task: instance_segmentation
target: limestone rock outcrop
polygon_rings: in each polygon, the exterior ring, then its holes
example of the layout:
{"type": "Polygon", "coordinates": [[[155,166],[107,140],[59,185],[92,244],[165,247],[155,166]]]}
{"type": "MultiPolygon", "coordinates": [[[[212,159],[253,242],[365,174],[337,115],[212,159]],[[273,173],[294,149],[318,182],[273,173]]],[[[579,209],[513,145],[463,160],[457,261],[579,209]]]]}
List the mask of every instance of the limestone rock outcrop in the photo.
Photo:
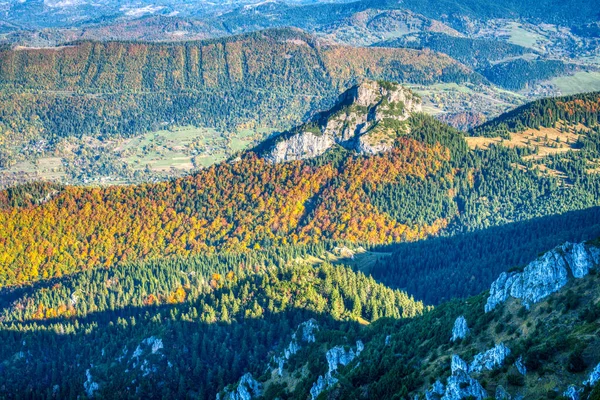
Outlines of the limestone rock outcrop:
{"type": "MultiPolygon", "coordinates": [[[[253,378],[252,374],[246,373],[240,380],[235,390],[230,391],[226,391],[224,395],[223,400],[250,400],[254,398],[258,397],[262,395],[262,391],[261,384],[253,378]]],[[[221,399],[219,395],[217,395],[217,400],[221,399]]]]}
{"type": "Polygon", "coordinates": [[[562,395],[570,400],[580,400],[580,397],[581,389],[579,389],[573,385],[572,385],[568,387],[568,389],[562,395]]]}
{"type": "Polygon", "coordinates": [[[441,398],[441,396],[443,396],[445,392],[445,387],[439,380],[435,380],[437,381],[435,382],[430,390],[426,391],[425,396],[426,400],[437,400],[441,398]]]}
{"type": "Polygon", "coordinates": [[[425,392],[425,398],[428,400],[459,400],[467,398],[472,398],[480,400],[487,397],[487,393],[478,381],[469,375],[469,368],[467,363],[458,355],[453,355],[451,362],[451,371],[452,375],[448,378],[445,387],[439,380],[435,382],[431,389],[425,392]]]}
{"type": "Polygon", "coordinates": [[[469,372],[481,372],[484,370],[492,370],[498,367],[502,366],[506,357],[510,354],[510,349],[502,343],[496,345],[491,349],[481,353],[475,355],[473,362],[469,365],[469,372]]]}
{"type": "Polygon", "coordinates": [[[302,348],[301,343],[314,343],[316,340],[315,333],[319,328],[316,320],[312,319],[306,321],[299,325],[292,337],[290,342],[281,355],[274,357],[274,361],[278,364],[278,374],[282,376],[285,363],[290,357],[298,352],[302,348]]]}
{"type": "Polygon", "coordinates": [[[546,253],[536,260],[528,264],[522,272],[505,272],[492,284],[485,308],[486,312],[492,311],[497,305],[503,303],[510,297],[521,299],[526,307],[543,299],[551,294],[556,292],[566,285],[570,276],[577,278],[585,277],[590,270],[596,268],[600,260],[600,250],[595,247],[589,247],[582,243],[576,244],[566,243],[546,253]]]}
{"type": "Polygon", "coordinates": [[[464,339],[469,333],[469,329],[467,325],[467,322],[464,316],[459,316],[455,321],[452,332],[452,337],[451,339],[453,342],[459,339],[464,339]]]}
{"type": "Polygon", "coordinates": [[[337,346],[327,351],[326,356],[328,364],[328,374],[331,375],[335,371],[336,371],[339,365],[346,366],[351,362],[361,353],[364,348],[362,341],[357,341],[356,346],[356,352],[352,348],[345,350],[343,346],[337,346]]]}
{"type": "Polygon", "coordinates": [[[391,149],[402,121],[407,120],[411,113],[421,111],[421,100],[409,90],[399,85],[386,82],[367,81],[351,88],[341,95],[335,107],[329,111],[318,114],[313,121],[281,134],[267,142],[263,157],[272,162],[282,162],[319,156],[337,144],[361,154],[374,154],[391,149]]]}
{"type": "Polygon", "coordinates": [[[523,362],[523,360],[522,356],[518,356],[520,357],[515,361],[515,364],[514,364],[519,373],[523,375],[524,377],[527,373],[527,369],[523,362]]]}
{"type": "Polygon", "coordinates": [[[453,355],[451,361],[451,371],[453,374],[461,370],[468,373],[468,365],[461,357],[457,355],[453,355]]]}
{"type": "Polygon", "coordinates": [[[339,382],[333,375],[340,365],[345,366],[349,364],[364,350],[364,344],[359,339],[356,343],[356,350],[351,348],[347,350],[342,346],[337,346],[327,351],[326,356],[328,364],[328,372],[323,376],[319,376],[318,380],[312,385],[310,392],[312,400],[316,399],[323,391],[339,382]]]}
{"type": "Polygon", "coordinates": [[[502,365],[506,357],[510,354],[510,350],[504,344],[500,343],[491,349],[475,355],[473,362],[470,365],[458,355],[453,355],[451,359],[451,375],[448,379],[445,386],[439,381],[435,382],[431,389],[425,392],[425,398],[428,400],[458,400],[466,398],[482,399],[487,397],[487,393],[478,380],[472,377],[471,374],[494,369],[502,365]]]}
{"type": "Polygon", "coordinates": [[[468,375],[468,373],[462,370],[457,370],[448,378],[444,394],[441,398],[441,400],[459,400],[469,398],[480,400],[488,396],[486,392],[477,380],[468,375]]]}
{"type": "Polygon", "coordinates": [[[87,369],[86,372],[86,380],[84,383],[84,387],[86,394],[89,398],[91,398],[95,396],[95,392],[99,390],[99,384],[93,380],[93,378],[89,369],[87,369]]]}
{"type": "Polygon", "coordinates": [[[600,363],[599,363],[590,374],[588,378],[584,383],[584,385],[594,386],[596,383],[600,381],[600,363]]]}

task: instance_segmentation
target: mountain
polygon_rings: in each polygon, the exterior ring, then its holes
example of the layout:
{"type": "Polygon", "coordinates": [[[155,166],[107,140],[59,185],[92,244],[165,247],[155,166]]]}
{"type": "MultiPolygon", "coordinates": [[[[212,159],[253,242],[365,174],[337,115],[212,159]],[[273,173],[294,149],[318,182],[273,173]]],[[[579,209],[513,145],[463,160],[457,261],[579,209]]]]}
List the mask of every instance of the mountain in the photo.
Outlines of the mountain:
{"type": "Polygon", "coordinates": [[[355,309],[354,318],[372,318],[372,310],[392,318],[407,318],[423,313],[425,306],[402,292],[389,289],[369,278],[348,268],[334,267],[323,260],[317,265],[294,262],[294,258],[324,255],[324,248],[320,245],[312,247],[297,247],[238,255],[201,256],[175,259],[165,262],[131,263],[119,269],[94,269],[34,286],[5,291],[0,296],[2,311],[0,357],[3,386],[0,390],[3,398],[27,392],[42,396],[68,397],[75,396],[119,398],[144,396],[213,398],[224,385],[235,381],[246,370],[259,371],[261,362],[271,354],[274,347],[288,337],[301,321],[318,317],[320,325],[351,330],[358,323],[341,319],[346,299],[354,293],[365,306],[362,310],[355,309]]]}
{"type": "Polygon", "coordinates": [[[0,166],[6,169],[5,176],[20,175],[32,170],[53,179],[61,172],[65,182],[81,183],[115,175],[118,182],[137,181],[135,175],[167,165],[179,166],[173,159],[187,159],[188,170],[204,165],[200,156],[219,154],[224,158],[248,143],[248,136],[264,137],[265,132],[288,128],[306,120],[315,110],[329,108],[342,91],[362,78],[383,79],[420,84],[455,82],[483,84],[484,78],[446,56],[430,52],[401,49],[365,49],[329,44],[298,30],[281,29],[207,41],[160,44],[124,42],[79,42],[63,47],[40,49],[13,48],[0,51],[0,84],[0,166]],[[186,128],[191,125],[195,126],[186,144],[165,145],[148,133],[186,128]],[[132,137],[147,141],[148,150],[134,157],[124,149],[132,147],[132,137]],[[102,149],[104,157],[98,160],[85,157],[91,153],[98,154],[102,149]],[[81,176],[82,166],[89,166],[90,172],[81,176]],[[156,155],[151,154],[157,147],[164,149],[156,155]],[[55,166],[44,171],[40,166],[55,166]],[[122,138],[126,143],[112,144],[122,138]],[[210,133],[215,128],[220,134],[210,133]]]}
{"type": "Polygon", "coordinates": [[[26,392],[42,396],[133,397],[144,396],[213,398],[220,392],[220,398],[373,398],[421,397],[459,399],[472,395],[479,400],[497,393],[536,398],[556,397],[576,390],[585,399],[598,381],[598,341],[600,309],[598,270],[600,251],[597,243],[564,244],[521,267],[501,274],[488,291],[463,301],[454,300],[431,309],[402,292],[391,290],[360,273],[328,262],[341,248],[332,245],[298,246],[258,252],[132,263],[113,269],[94,269],[30,286],[1,291],[0,352],[3,397],[26,392]]]}
{"type": "Polygon", "coordinates": [[[598,245],[599,221],[600,178],[596,172],[600,139],[598,93],[542,100],[527,105],[465,134],[423,113],[418,95],[394,82],[365,80],[342,94],[331,109],[317,114],[312,121],[272,137],[261,146],[190,175],[165,182],[102,187],[69,186],[41,182],[0,190],[0,362],[1,396],[79,397],[251,398],[400,398],[413,397],[483,398],[495,393],[541,397],[577,393],[587,397],[596,381],[598,322],[598,245]],[[327,142],[314,152],[310,141],[327,142]]]}
{"type": "MultiPolygon", "coordinates": [[[[241,251],[295,243],[317,243],[325,239],[371,246],[412,241],[438,234],[453,234],[599,206],[600,181],[592,160],[597,160],[598,126],[591,117],[583,122],[579,114],[566,113],[560,129],[547,130],[552,136],[546,139],[543,132],[522,134],[509,143],[494,137],[468,137],[431,117],[417,112],[418,100],[408,91],[390,83],[369,82],[349,91],[332,111],[322,114],[330,124],[329,138],[343,138],[346,126],[350,141],[341,141],[319,156],[290,162],[273,163],[271,156],[251,151],[230,162],[223,162],[184,178],[155,184],[93,188],[51,185],[32,185],[0,192],[0,221],[5,228],[0,234],[2,244],[0,282],[4,286],[57,277],[92,267],[111,267],[132,260],[220,251],[241,251]],[[351,144],[373,134],[384,134],[385,151],[371,155],[360,154],[364,147],[351,144]],[[365,132],[352,130],[352,118],[374,124],[365,132]],[[537,144],[528,146],[525,137],[537,144]]],[[[292,138],[307,131],[305,126],[290,132],[292,138]]],[[[561,98],[547,101],[557,107],[564,107],[561,98]]],[[[324,137],[312,132],[308,137],[324,137]]]]}
{"type": "Polygon", "coordinates": [[[316,331],[314,341],[291,339],[289,347],[299,346],[297,351],[285,353],[283,367],[271,361],[268,370],[253,381],[249,377],[225,391],[225,399],[250,381],[254,384],[254,395],[247,398],[262,398],[255,394],[258,390],[264,398],[354,398],[415,398],[438,399],[585,398],[596,399],[600,391],[600,355],[597,351],[600,313],[598,291],[599,280],[597,272],[600,250],[596,244],[572,244],[568,243],[548,252],[526,266],[521,272],[503,273],[488,291],[464,301],[453,301],[409,320],[382,319],[352,335],[345,333],[338,335],[324,327],[316,331]],[[501,303],[493,307],[504,282],[515,282],[501,293],[501,303]]]}

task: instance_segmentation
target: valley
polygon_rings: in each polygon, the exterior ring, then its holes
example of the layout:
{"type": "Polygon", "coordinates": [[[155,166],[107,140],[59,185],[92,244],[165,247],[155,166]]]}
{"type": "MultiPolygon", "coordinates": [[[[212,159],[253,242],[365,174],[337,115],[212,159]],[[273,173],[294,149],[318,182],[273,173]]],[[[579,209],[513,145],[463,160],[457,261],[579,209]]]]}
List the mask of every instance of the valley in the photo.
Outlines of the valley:
{"type": "Polygon", "coordinates": [[[0,399],[365,400],[600,400],[600,17],[595,1],[385,0],[241,0],[221,1],[7,0],[0,3],[0,399]]]}

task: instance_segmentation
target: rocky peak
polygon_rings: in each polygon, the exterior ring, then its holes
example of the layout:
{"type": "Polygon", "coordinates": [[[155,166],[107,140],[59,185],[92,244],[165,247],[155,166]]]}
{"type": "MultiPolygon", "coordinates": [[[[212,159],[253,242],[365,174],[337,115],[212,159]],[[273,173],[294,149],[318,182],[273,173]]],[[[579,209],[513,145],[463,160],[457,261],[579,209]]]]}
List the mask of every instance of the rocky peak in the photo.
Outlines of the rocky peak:
{"type": "Polygon", "coordinates": [[[299,325],[290,342],[281,355],[274,357],[274,361],[278,364],[278,375],[282,376],[285,363],[290,357],[298,352],[302,347],[300,342],[313,343],[316,341],[315,333],[319,328],[315,319],[311,319],[304,322],[299,325]]]}
{"type": "Polygon", "coordinates": [[[362,341],[358,340],[356,343],[356,351],[351,348],[347,350],[342,346],[337,346],[327,351],[326,356],[328,364],[328,370],[324,377],[322,374],[313,385],[310,390],[311,398],[313,400],[317,399],[322,392],[337,383],[338,379],[333,376],[337,370],[339,365],[345,366],[351,363],[364,349],[364,345],[362,341]]]}
{"type": "Polygon", "coordinates": [[[366,81],[349,89],[340,96],[335,106],[330,110],[320,113],[310,122],[280,135],[265,143],[263,157],[272,162],[282,162],[319,156],[337,144],[361,154],[373,154],[392,149],[395,138],[409,128],[403,123],[412,113],[421,111],[421,100],[409,90],[397,84],[388,82],[366,81]]]}
{"type": "Polygon", "coordinates": [[[502,366],[506,357],[510,354],[510,349],[502,343],[496,345],[492,348],[484,352],[480,353],[475,356],[473,361],[469,367],[469,372],[481,372],[484,370],[492,370],[498,367],[502,366]]]}

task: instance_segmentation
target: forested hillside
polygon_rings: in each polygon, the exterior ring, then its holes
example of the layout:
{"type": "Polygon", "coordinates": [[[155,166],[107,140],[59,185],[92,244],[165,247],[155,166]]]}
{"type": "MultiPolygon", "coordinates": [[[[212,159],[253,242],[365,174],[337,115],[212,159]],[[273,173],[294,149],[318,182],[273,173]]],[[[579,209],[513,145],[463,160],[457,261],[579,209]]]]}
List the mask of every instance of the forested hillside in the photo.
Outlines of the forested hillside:
{"type": "Polygon", "coordinates": [[[438,52],[445,53],[464,64],[476,69],[487,67],[493,63],[509,58],[520,56],[531,52],[532,50],[524,47],[509,43],[488,39],[474,39],[470,38],[453,36],[442,33],[420,33],[422,34],[409,35],[374,44],[373,46],[378,47],[411,48],[418,49],[427,48],[438,52]]]}
{"type": "Polygon", "coordinates": [[[563,251],[567,260],[571,245],[564,245],[528,263],[530,283],[523,291],[540,294],[533,302],[522,298],[523,293],[511,295],[493,310],[484,308],[494,289],[463,301],[447,302],[422,316],[407,320],[381,319],[352,336],[346,334],[342,340],[324,345],[318,341],[292,357],[281,375],[276,371],[257,377],[265,390],[264,398],[273,399],[283,395],[290,399],[304,399],[310,389],[311,398],[345,399],[349,398],[416,399],[503,399],[519,397],[530,399],[598,399],[600,394],[600,356],[599,351],[600,307],[598,265],[591,254],[600,255],[594,245],[576,245],[584,254],[579,260],[592,273],[578,278],[571,276],[561,281],[544,267],[566,272],[575,264],[550,257],[563,251]],[[357,340],[364,344],[353,349],[357,340]]]}
{"type": "Polygon", "coordinates": [[[313,107],[329,102],[352,81],[369,77],[390,79],[401,82],[428,83],[451,81],[481,81],[481,78],[448,57],[426,51],[348,48],[322,43],[317,39],[298,30],[281,29],[200,42],[156,44],[129,42],[81,42],[59,48],[3,50],[0,54],[0,83],[5,103],[2,118],[8,128],[39,128],[48,137],[82,135],[91,133],[131,135],[160,124],[189,124],[213,126],[225,125],[234,126],[254,118],[258,124],[268,123],[272,126],[297,121],[313,107]],[[24,123],[20,118],[37,120],[40,126],[18,126],[24,123]]]}
{"type": "MultiPolygon", "coordinates": [[[[552,158],[531,159],[535,149],[494,145],[488,149],[470,150],[462,134],[426,115],[414,114],[403,126],[397,126],[397,137],[391,151],[371,156],[359,156],[339,148],[313,159],[274,165],[250,152],[237,161],[217,165],[191,176],[164,183],[103,188],[49,187],[42,190],[34,185],[32,195],[23,189],[3,192],[0,197],[6,206],[0,213],[2,251],[0,255],[1,285],[8,285],[54,277],[98,266],[108,267],[127,261],[160,256],[196,254],[215,251],[235,251],[332,239],[372,245],[416,240],[440,233],[458,233],[600,205],[600,178],[587,160],[597,157],[599,134],[591,132],[581,136],[577,152],[560,153],[552,158]],[[539,163],[549,159],[562,175],[541,173],[539,163]],[[582,162],[565,162],[571,157],[582,162]]],[[[571,104],[567,98],[554,100],[556,105],[571,104]]],[[[573,114],[573,123],[581,121],[580,114],[573,114]]]]}
{"type": "Polygon", "coordinates": [[[375,320],[381,317],[406,318],[421,314],[426,308],[403,292],[391,290],[348,268],[331,266],[325,262],[315,266],[302,262],[292,262],[298,257],[321,256],[327,246],[320,245],[311,247],[290,247],[242,255],[204,256],[158,262],[127,264],[118,269],[96,269],[26,288],[1,292],[0,299],[2,311],[0,357],[1,396],[10,398],[19,393],[74,399],[86,393],[88,397],[120,398],[133,396],[214,398],[218,391],[248,370],[260,375],[263,363],[273,354],[273,350],[292,334],[298,324],[310,318],[318,318],[322,328],[330,327],[351,332],[359,328],[358,321],[375,320]]]}
{"type": "Polygon", "coordinates": [[[519,132],[528,128],[553,127],[560,121],[567,121],[573,124],[581,123],[589,127],[597,126],[600,115],[600,92],[553,98],[547,98],[538,100],[519,107],[473,129],[470,133],[475,136],[507,136],[509,132],[519,132]]]}
{"type": "MultiPolygon", "coordinates": [[[[484,78],[447,56],[431,52],[405,49],[367,49],[327,44],[299,30],[280,29],[199,42],[157,43],[122,42],[79,42],[56,48],[34,49],[17,48],[0,50],[0,168],[7,168],[21,161],[35,161],[37,157],[54,155],[59,139],[82,138],[105,141],[112,138],[130,137],[162,129],[189,125],[231,132],[243,129],[283,129],[304,121],[310,113],[329,107],[342,90],[363,78],[388,79],[400,82],[427,84],[443,82],[483,82],[484,78]]],[[[63,144],[68,147],[73,145],[68,141],[63,144]]]]}
{"type": "Polygon", "coordinates": [[[322,393],[333,399],[380,397],[386,399],[426,394],[437,380],[465,391],[480,388],[483,393],[494,393],[498,386],[511,393],[527,393],[538,398],[558,398],[571,384],[587,396],[599,378],[593,374],[600,359],[597,351],[599,307],[597,265],[590,265],[589,276],[568,279],[528,308],[518,299],[510,299],[490,312],[483,312],[489,291],[465,301],[449,301],[432,310],[405,293],[392,290],[342,265],[331,266],[324,260],[333,243],[307,247],[297,246],[258,252],[125,264],[119,269],[97,269],[1,293],[0,350],[2,386],[0,393],[8,399],[19,393],[66,398],[89,397],[172,397],[214,398],[218,392],[235,392],[240,385],[248,385],[252,398],[317,398],[322,393]],[[469,362],[468,373],[477,379],[453,383],[451,377],[457,376],[455,355],[469,362]],[[241,376],[254,377],[237,383],[241,376]]]}
{"type": "Polygon", "coordinates": [[[566,242],[579,242],[600,236],[600,208],[594,207],[589,209],[527,220],[462,234],[388,246],[385,250],[392,253],[387,257],[379,259],[369,272],[379,281],[384,283],[388,286],[402,288],[427,304],[438,304],[456,298],[463,298],[480,293],[487,288],[500,273],[514,267],[523,265],[544,251],[566,242]],[[443,287],[444,291],[430,290],[434,287],[443,287]]]}

